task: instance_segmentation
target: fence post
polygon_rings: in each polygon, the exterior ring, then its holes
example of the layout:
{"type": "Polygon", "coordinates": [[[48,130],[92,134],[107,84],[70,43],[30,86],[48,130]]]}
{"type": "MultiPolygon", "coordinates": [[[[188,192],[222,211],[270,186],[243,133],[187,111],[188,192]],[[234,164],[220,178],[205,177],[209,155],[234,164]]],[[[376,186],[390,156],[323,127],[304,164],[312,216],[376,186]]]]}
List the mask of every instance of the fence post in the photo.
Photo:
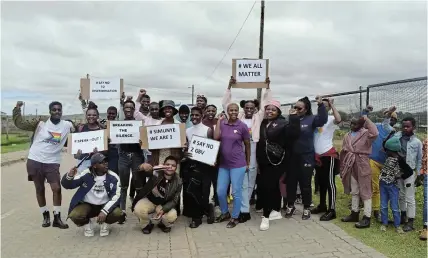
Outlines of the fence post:
{"type": "Polygon", "coordinates": [[[360,93],[359,92],[360,97],[359,102],[360,114],[362,111],[362,91],[363,87],[361,86],[359,87],[360,93]]]}
{"type": "Polygon", "coordinates": [[[366,106],[369,105],[370,99],[369,94],[370,96],[370,87],[367,87],[366,91],[367,89],[366,96],[366,106]]]}

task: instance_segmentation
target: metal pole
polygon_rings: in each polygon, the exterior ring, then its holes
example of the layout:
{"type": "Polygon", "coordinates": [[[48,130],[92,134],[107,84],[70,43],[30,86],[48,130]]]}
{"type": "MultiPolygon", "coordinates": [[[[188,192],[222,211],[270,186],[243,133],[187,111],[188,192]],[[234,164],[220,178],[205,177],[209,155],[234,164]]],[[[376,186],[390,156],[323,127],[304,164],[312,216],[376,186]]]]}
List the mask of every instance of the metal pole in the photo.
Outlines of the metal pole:
{"type": "Polygon", "coordinates": [[[359,95],[360,99],[359,97],[359,104],[360,112],[361,114],[363,104],[361,103],[363,102],[362,97],[362,91],[363,87],[361,85],[359,88],[360,92],[359,95]]]}
{"type": "Polygon", "coordinates": [[[192,101],[191,102],[193,107],[194,103],[194,85],[192,85],[192,101]]]}
{"type": "MultiPolygon", "coordinates": [[[[263,51],[264,33],[264,18],[265,4],[265,0],[261,0],[261,10],[260,27],[259,46],[259,59],[263,59],[263,51]]],[[[261,96],[262,90],[263,89],[259,88],[257,90],[257,98],[259,101],[260,102],[261,100],[261,96]]]]}
{"type": "Polygon", "coordinates": [[[22,114],[24,121],[25,119],[25,102],[23,102],[23,114],[22,114]]]}

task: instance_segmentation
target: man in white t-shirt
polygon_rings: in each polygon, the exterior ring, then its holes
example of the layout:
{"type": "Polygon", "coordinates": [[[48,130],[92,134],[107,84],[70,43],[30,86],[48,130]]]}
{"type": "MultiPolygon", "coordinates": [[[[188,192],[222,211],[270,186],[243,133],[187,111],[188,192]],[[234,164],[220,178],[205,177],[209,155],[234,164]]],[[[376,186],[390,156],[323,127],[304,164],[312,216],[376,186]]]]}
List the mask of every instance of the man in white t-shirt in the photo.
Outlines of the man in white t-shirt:
{"type": "Polygon", "coordinates": [[[53,193],[54,219],[52,226],[67,230],[68,225],[63,222],[60,215],[62,197],[61,194],[60,175],[59,170],[61,159],[61,152],[67,139],[68,134],[74,130],[74,125],[70,121],[61,120],[62,112],[62,103],[55,101],[49,104],[50,118],[45,121],[24,121],[21,115],[21,108],[23,105],[23,101],[18,101],[16,106],[13,110],[13,120],[16,127],[22,130],[30,131],[34,132],[27,162],[28,181],[33,181],[36,189],[36,197],[43,217],[42,228],[51,226],[49,209],[46,207],[45,186],[45,180],[49,183],[53,193]]]}
{"type": "Polygon", "coordinates": [[[339,171],[339,163],[338,154],[333,145],[333,139],[335,130],[339,129],[338,125],[341,121],[341,116],[333,104],[333,99],[323,99],[323,103],[326,107],[327,111],[332,111],[333,115],[329,115],[327,123],[322,127],[316,129],[314,137],[314,147],[316,155],[316,178],[319,183],[320,197],[320,204],[310,212],[313,214],[325,213],[320,218],[321,221],[328,221],[336,218],[335,206],[336,202],[336,192],[335,177],[339,171]],[[326,195],[328,191],[329,203],[327,208],[326,201],[326,195]]]}

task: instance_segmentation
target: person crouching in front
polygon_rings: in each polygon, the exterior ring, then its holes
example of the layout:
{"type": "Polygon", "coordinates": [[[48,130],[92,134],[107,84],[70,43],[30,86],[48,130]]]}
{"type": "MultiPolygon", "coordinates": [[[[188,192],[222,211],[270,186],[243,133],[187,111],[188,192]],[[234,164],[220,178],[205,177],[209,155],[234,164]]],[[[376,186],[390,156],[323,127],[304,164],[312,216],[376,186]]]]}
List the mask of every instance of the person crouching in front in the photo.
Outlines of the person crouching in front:
{"type": "Polygon", "coordinates": [[[132,210],[139,219],[142,230],[144,234],[150,234],[155,224],[164,232],[166,233],[170,232],[173,225],[177,218],[177,212],[174,208],[178,202],[180,197],[182,186],[182,181],[176,172],[178,163],[178,160],[172,156],[167,156],[163,165],[153,167],[147,163],[140,164],[140,173],[145,173],[150,179],[135,198],[132,206],[132,210]]]}
{"type": "Polygon", "coordinates": [[[84,226],[84,235],[88,237],[94,236],[94,230],[90,219],[97,216],[97,221],[100,226],[100,236],[105,236],[109,235],[109,231],[108,224],[112,224],[118,222],[122,215],[122,211],[119,207],[120,195],[120,181],[118,176],[112,171],[108,170],[107,159],[102,153],[95,153],[91,158],[91,166],[76,176],[77,168],[73,167],[68,173],[64,175],[61,181],[61,185],[66,189],[74,189],[79,187],[72,199],[70,203],[69,213],[68,217],[79,227],[84,226]]]}

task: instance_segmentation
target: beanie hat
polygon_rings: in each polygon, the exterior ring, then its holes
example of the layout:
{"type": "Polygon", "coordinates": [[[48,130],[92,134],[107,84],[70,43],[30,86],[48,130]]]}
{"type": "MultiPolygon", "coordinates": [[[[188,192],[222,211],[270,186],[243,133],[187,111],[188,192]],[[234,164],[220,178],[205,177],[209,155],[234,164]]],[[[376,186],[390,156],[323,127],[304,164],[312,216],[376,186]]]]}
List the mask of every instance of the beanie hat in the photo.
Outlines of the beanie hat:
{"type": "Polygon", "coordinates": [[[401,145],[400,141],[398,137],[393,137],[389,139],[385,142],[385,149],[396,152],[400,151],[401,147],[401,145]]]}
{"type": "Polygon", "coordinates": [[[276,100],[270,100],[265,106],[265,107],[271,105],[275,106],[276,107],[280,110],[281,106],[280,102],[276,100]]]}

